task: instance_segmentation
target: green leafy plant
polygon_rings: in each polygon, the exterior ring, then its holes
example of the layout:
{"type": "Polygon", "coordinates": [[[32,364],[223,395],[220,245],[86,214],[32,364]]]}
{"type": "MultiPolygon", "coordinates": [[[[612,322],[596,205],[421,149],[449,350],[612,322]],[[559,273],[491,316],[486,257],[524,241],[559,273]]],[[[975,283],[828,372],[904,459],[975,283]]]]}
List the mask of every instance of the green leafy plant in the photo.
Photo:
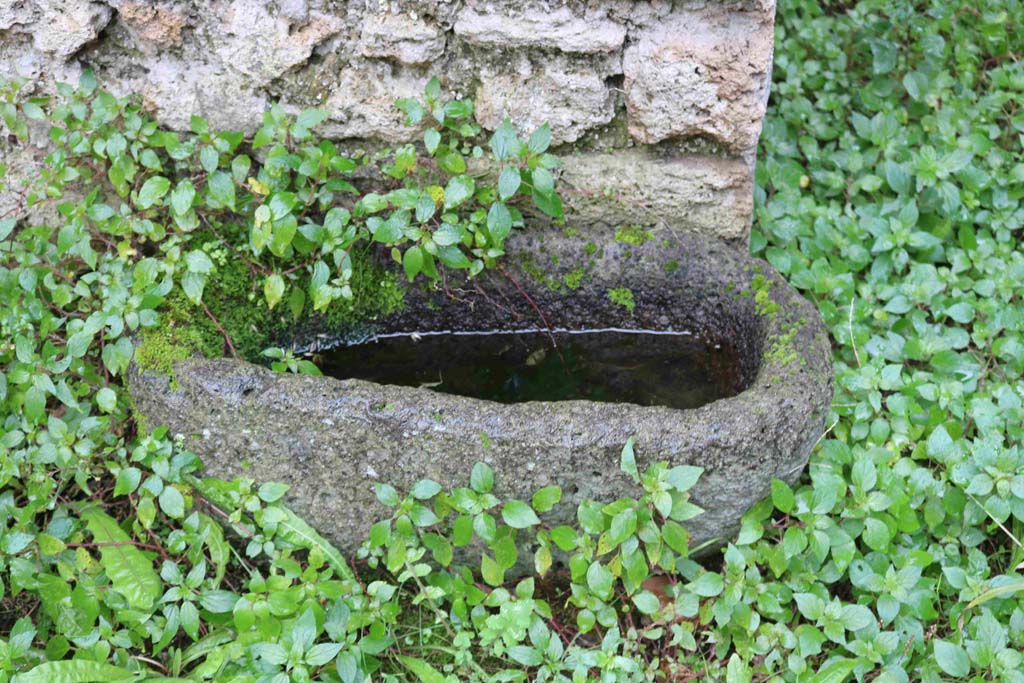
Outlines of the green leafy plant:
{"type": "MultiPolygon", "coordinates": [[[[441,247],[456,247],[470,273],[497,258],[490,211],[522,197],[557,215],[544,134],[511,143],[511,130],[478,143],[468,103],[441,104],[436,90],[402,108],[424,129],[422,146],[352,160],[312,134],[321,112],[290,119],[273,109],[256,141],[209,131],[199,119],[187,136],[163,131],[131,102],[100,92],[89,75],[55,101],[30,97],[18,82],[0,87],[0,115],[6,132],[23,139],[38,125],[54,146],[37,180],[0,226],[0,678],[19,682],[144,680],[233,681],[578,681],[709,680],[805,683],[985,681],[1022,683],[1024,641],[1024,469],[1019,444],[1024,431],[1020,232],[1024,223],[1024,68],[1013,20],[1024,12],[1017,0],[962,6],[937,1],[828,3],[796,0],[779,4],[773,92],[759,155],[752,247],[818,305],[834,339],[837,393],[828,425],[805,475],[793,485],[774,481],[768,498],[744,515],[737,538],[702,565],[692,559],[685,528],[696,470],[654,463],[638,468],[632,442],[622,452],[622,470],[637,483],[637,496],[609,503],[583,502],[566,518],[561,490],[549,486],[527,500],[501,500],[490,467],[477,464],[467,486],[449,490],[427,480],[402,493],[381,482],[376,491],[392,515],[376,524],[358,556],[347,559],[282,503],[287,490],[277,483],[202,479],[199,461],[156,424],[148,432],[135,423],[121,383],[132,357],[170,365],[192,335],[175,324],[194,311],[192,347],[223,353],[214,318],[230,332],[255,312],[318,309],[325,317],[368,314],[365,296],[393,305],[395,283],[365,265],[366,246],[394,247],[403,266],[413,247],[442,267],[441,247]],[[41,226],[24,215],[46,197],[56,202],[59,218],[41,226]],[[238,306],[223,309],[209,292],[229,281],[243,293],[238,306]],[[359,188],[350,164],[380,169],[379,186],[359,188]],[[445,223],[462,228],[461,239],[446,245],[433,238],[445,223]],[[415,210],[427,194],[435,214],[418,222],[415,210]],[[496,170],[475,174],[486,145],[496,170]],[[135,350],[128,336],[140,333],[150,341],[135,350]]],[[[304,371],[300,360],[280,349],[269,358],[284,370],[304,371]]],[[[265,348],[235,335],[235,344],[257,355],[265,348]]],[[[497,209],[492,223],[500,237],[505,216],[497,209]]]]}

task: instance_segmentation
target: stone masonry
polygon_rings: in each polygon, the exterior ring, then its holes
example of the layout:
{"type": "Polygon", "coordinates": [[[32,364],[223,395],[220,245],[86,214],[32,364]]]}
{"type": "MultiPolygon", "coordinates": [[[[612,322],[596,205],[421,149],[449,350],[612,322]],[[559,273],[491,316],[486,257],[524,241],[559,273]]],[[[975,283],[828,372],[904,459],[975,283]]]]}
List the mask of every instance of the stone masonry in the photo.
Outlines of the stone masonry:
{"type": "Polygon", "coordinates": [[[92,67],[105,88],[119,94],[140,93],[165,126],[186,130],[191,113],[206,117],[214,128],[255,131],[264,109],[276,100],[294,112],[315,105],[331,112],[320,133],[355,144],[392,143],[413,139],[393,104],[395,98],[419,95],[431,75],[438,75],[447,91],[475,99],[479,123],[491,130],[507,116],[524,131],[549,121],[556,151],[566,159],[562,186],[571,222],[631,223],[712,234],[740,244],[747,240],[752,210],[752,170],[770,84],[775,0],[167,0],[0,0],[0,74],[32,79],[37,93],[49,92],[54,81],[76,82],[82,67],[92,67]]]}

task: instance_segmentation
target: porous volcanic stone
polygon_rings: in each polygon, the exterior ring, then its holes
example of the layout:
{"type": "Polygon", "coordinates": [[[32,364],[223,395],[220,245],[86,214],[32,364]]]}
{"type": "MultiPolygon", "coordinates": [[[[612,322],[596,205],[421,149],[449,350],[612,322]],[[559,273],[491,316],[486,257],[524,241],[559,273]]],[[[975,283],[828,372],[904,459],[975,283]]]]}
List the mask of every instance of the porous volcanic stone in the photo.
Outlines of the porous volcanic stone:
{"type": "MultiPolygon", "coordinates": [[[[547,518],[556,523],[570,521],[581,498],[609,501],[639,492],[633,482],[619,471],[620,450],[630,436],[635,437],[638,464],[660,461],[706,468],[693,497],[707,511],[688,523],[694,544],[726,542],[737,530],[741,515],[768,492],[772,478],[795,481],[822,432],[833,390],[829,342],[816,309],[793,291],[769,266],[716,241],[662,230],[640,245],[615,242],[611,229],[592,228],[584,240],[553,229],[520,233],[509,241],[509,256],[505,274],[491,273],[470,286],[448,281],[461,303],[439,293],[410,289],[405,311],[354,329],[328,330],[334,339],[358,340],[393,331],[527,329],[543,326],[515,284],[526,290],[553,328],[578,329],[616,327],[683,331],[733,344],[738,349],[746,390],[693,410],[582,401],[501,404],[417,388],[380,385],[365,381],[279,374],[243,361],[193,359],[176,364],[173,387],[166,376],[133,372],[129,387],[137,410],[151,427],[165,424],[202,458],[210,475],[289,483],[286,502],[340,547],[352,551],[386,510],[375,501],[372,484],[379,480],[406,490],[419,479],[432,478],[446,487],[465,486],[474,462],[485,461],[495,469],[497,495],[525,499],[541,486],[560,485],[566,495],[547,518]],[[629,287],[637,304],[633,313],[609,301],[609,288],[629,287]],[[566,288],[564,277],[585,272],[580,288],[566,288]]],[[[301,348],[323,331],[312,327],[292,340],[301,348]]]]}

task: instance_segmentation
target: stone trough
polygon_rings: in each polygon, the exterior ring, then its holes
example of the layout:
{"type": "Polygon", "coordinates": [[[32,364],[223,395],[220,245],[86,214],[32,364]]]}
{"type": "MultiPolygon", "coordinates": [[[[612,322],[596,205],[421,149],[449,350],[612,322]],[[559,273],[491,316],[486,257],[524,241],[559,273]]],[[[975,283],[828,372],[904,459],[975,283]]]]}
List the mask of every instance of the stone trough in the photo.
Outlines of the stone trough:
{"type": "MultiPolygon", "coordinates": [[[[706,511],[688,523],[693,545],[720,546],[736,533],[742,513],[768,493],[773,478],[794,482],[823,431],[832,393],[830,345],[816,309],[792,290],[768,265],[709,238],[659,231],[615,235],[610,228],[593,227],[580,236],[555,228],[525,231],[510,238],[502,272],[489,271],[470,282],[448,282],[448,292],[410,289],[404,311],[356,329],[323,331],[342,343],[395,332],[610,328],[687,331],[708,341],[731,344],[737,353],[742,384],[738,393],[691,410],[580,400],[503,404],[415,387],[383,385],[361,380],[280,374],[244,361],[191,359],[175,365],[173,387],[168,377],[135,372],[129,385],[136,408],[150,426],[165,424],[204,460],[207,474],[227,478],[242,476],[290,484],[285,502],[345,551],[352,551],[365,537],[372,523],[387,513],[376,501],[372,484],[378,480],[405,490],[426,477],[448,487],[465,486],[474,463],[484,460],[495,469],[497,495],[527,500],[541,486],[561,485],[563,502],[545,518],[558,524],[571,519],[581,498],[608,501],[639,492],[631,480],[619,471],[620,452],[629,437],[635,437],[638,465],[659,461],[705,468],[692,499],[706,511]],[[608,293],[626,289],[632,294],[632,308],[608,293]]],[[[300,335],[295,344],[302,348],[320,337],[300,335]]]]}

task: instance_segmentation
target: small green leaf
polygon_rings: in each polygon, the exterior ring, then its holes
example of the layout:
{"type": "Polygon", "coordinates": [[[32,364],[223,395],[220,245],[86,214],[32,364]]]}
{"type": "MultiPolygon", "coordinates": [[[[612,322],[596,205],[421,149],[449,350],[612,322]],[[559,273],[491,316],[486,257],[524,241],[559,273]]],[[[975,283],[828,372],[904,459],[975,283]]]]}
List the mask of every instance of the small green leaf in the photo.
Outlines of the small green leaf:
{"type": "Polygon", "coordinates": [[[546,486],[535,492],[531,500],[532,507],[538,512],[543,513],[548,511],[561,500],[562,491],[559,486],[546,486]]]}
{"type": "Polygon", "coordinates": [[[646,615],[651,615],[657,612],[660,607],[660,601],[654,594],[646,590],[642,590],[632,596],[632,601],[640,612],[646,615]]]}
{"type": "Polygon", "coordinates": [[[427,151],[430,155],[433,155],[441,141],[441,135],[437,130],[429,129],[424,132],[424,144],[427,151]]]}
{"type": "Polygon", "coordinates": [[[166,178],[162,176],[153,176],[146,181],[139,191],[136,203],[138,207],[145,210],[153,206],[165,196],[170,187],[170,181],[166,178]]]}
{"type": "Polygon", "coordinates": [[[535,188],[532,192],[532,198],[534,203],[537,208],[550,217],[561,220],[564,216],[563,211],[563,206],[560,198],[557,193],[553,192],[544,193],[535,188]]]}
{"type": "Polygon", "coordinates": [[[46,117],[44,110],[38,105],[32,102],[24,102],[22,105],[22,110],[26,117],[33,120],[41,120],[46,117]]]}
{"type": "Polygon", "coordinates": [[[473,490],[479,493],[488,493],[492,490],[494,481],[493,470],[485,463],[481,462],[477,462],[472,469],[471,473],[470,484],[473,490]]]}
{"type": "Polygon", "coordinates": [[[856,660],[843,658],[834,661],[822,668],[810,679],[810,683],[843,683],[850,675],[856,667],[856,660]]]}
{"type": "Polygon", "coordinates": [[[429,194],[423,194],[418,200],[415,209],[415,218],[417,222],[424,223],[434,216],[436,209],[435,203],[429,194]]]}
{"type": "Polygon", "coordinates": [[[669,469],[666,474],[666,481],[679,492],[686,492],[693,488],[703,473],[704,468],[686,465],[681,465],[669,469]]]}
{"type": "Polygon", "coordinates": [[[498,191],[499,197],[502,201],[506,201],[517,192],[521,184],[521,174],[518,168],[510,166],[503,169],[499,176],[498,183],[498,191]]]}
{"type": "Polygon", "coordinates": [[[185,258],[187,268],[190,273],[205,274],[210,273],[213,268],[213,263],[207,254],[203,251],[198,249],[189,252],[185,258]]]}
{"type": "Polygon", "coordinates": [[[81,517],[96,542],[104,544],[99,550],[101,558],[100,563],[111,582],[113,589],[124,595],[132,609],[143,611],[150,611],[162,592],[162,583],[150,560],[143,552],[133,545],[130,537],[121,529],[113,518],[96,508],[91,507],[81,511],[81,517]]]}
{"type": "Polygon", "coordinates": [[[282,258],[288,255],[293,241],[297,232],[297,222],[294,216],[288,215],[284,219],[273,222],[270,237],[268,244],[271,252],[275,255],[282,258]]]}
{"type": "Polygon", "coordinates": [[[192,208],[192,204],[195,196],[195,189],[192,183],[187,179],[180,180],[171,194],[171,206],[174,212],[180,216],[184,215],[192,208]]]}
{"type": "Polygon", "coordinates": [[[518,154],[519,141],[517,137],[517,131],[511,121],[506,117],[497,128],[491,138],[489,144],[496,160],[502,161],[518,154]]]}
{"type": "Polygon", "coordinates": [[[305,109],[296,117],[296,125],[304,129],[310,129],[323,122],[329,116],[329,112],[322,109],[305,109]]]}
{"type": "Polygon", "coordinates": [[[524,502],[519,500],[510,500],[504,506],[502,510],[502,517],[506,524],[513,528],[520,529],[540,524],[540,521],[532,508],[524,502]]]}
{"type": "Polygon", "coordinates": [[[412,246],[406,250],[403,256],[403,268],[409,281],[412,282],[421,271],[423,266],[423,252],[419,246],[412,246]]]}
{"type": "Polygon", "coordinates": [[[787,514],[792,511],[795,503],[795,498],[791,488],[784,481],[777,479],[773,479],[771,483],[771,493],[772,501],[776,508],[782,512],[787,514]]]}
{"type": "Polygon", "coordinates": [[[397,506],[400,502],[400,498],[395,488],[387,484],[379,483],[375,483],[374,486],[376,497],[380,503],[388,507],[392,507],[397,506]]]}
{"type": "Polygon", "coordinates": [[[504,572],[495,560],[485,553],[481,559],[481,576],[487,584],[496,587],[501,586],[504,581],[504,572]]]}
{"type": "Polygon", "coordinates": [[[964,648],[959,645],[940,639],[933,640],[935,661],[945,673],[956,678],[966,677],[970,672],[971,667],[967,653],[964,648]]]}
{"type": "Polygon", "coordinates": [[[538,667],[543,663],[544,659],[542,652],[536,648],[523,645],[518,645],[509,648],[507,654],[510,659],[523,666],[530,667],[538,667]]]}
{"type": "Polygon", "coordinates": [[[487,216],[487,227],[494,244],[501,244],[507,236],[511,230],[512,224],[511,214],[505,204],[498,202],[494,202],[491,206],[487,216]]]}
{"type": "Polygon", "coordinates": [[[184,517],[185,507],[185,501],[180,491],[175,487],[170,485],[166,485],[161,493],[159,497],[160,508],[165,514],[172,518],[177,519],[184,517]]]}
{"type": "Polygon", "coordinates": [[[541,154],[547,150],[551,141],[551,132],[549,123],[545,123],[535,130],[531,135],[528,142],[528,150],[534,154],[541,154]]]}
{"type": "Polygon", "coordinates": [[[217,150],[211,146],[204,146],[200,152],[200,162],[203,168],[208,174],[216,171],[219,165],[220,156],[217,150]]]}
{"type": "Polygon", "coordinates": [[[117,396],[115,391],[108,387],[103,387],[96,393],[96,402],[101,411],[108,413],[112,413],[116,409],[117,401],[117,396]]]}
{"type": "Polygon", "coordinates": [[[410,495],[419,500],[427,500],[437,495],[443,488],[437,483],[429,479],[425,479],[417,482],[410,491],[410,495]]]}
{"type": "Polygon", "coordinates": [[[706,572],[697,579],[687,584],[687,588],[692,592],[702,597],[713,597],[718,595],[723,591],[724,583],[721,575],[714,572],[706,572]]]}
{"type": "Polygon", "coordinates": [[[116,681],[129,681],[136,677],[134,673],[125,669],[102,662],[83,659],[66,660],[47,662],[38,665],[29,671],[15,676],[15,680],[19,683],[104,683],[116,681]]]}
{"type": "Polygon", "coordinates": [[[283,278],[278,274],[272,274],[265,279],[263,288],[264,296],[269,308],[273,309],[275,305],[281,301],[285,290],[285,284],[283,278]]]}
{"type": "Polygon", "coordinates": [[[472,177],[465,175],[459,175],[450,179],[444,191],[444,205],[445,209],[455,208],[463,203],[472,196],[475,190],[475,183],[472,177]]]}
{"type": "Polygon", "coordinates": [[[272,503],[278,501],[288,490],[289,486],[285,484],[277,482],[266,482],[261,485],[258,490],[258,495],[261,500],[268,503],[272,503]]]}
{"type": "Polygon", "coordinates": [[[305,663],[311,666],[316,667],[322,666],[333,660],[344,646],[342,643],[319,643],[310,648],[306,653],[304,659],[305,663]]]}
{"type": "Polygon", "coordinates": [[[439,166],[446,172],[452,174],[461,174],[466,172],[466,164],[462,155],[455,152],[449,152],[439,157],[438,162],[439,166]]]}
{"type": "Polygon", "coordinates": [[[640,482],[640,475],[636,463],[634,449],[635,437],[630,436],[627,441],[621,452],[620,459],[620,470],[630,476],[636,484],[640,482]]]}
{"type": "Polygon", "coordinates": [[[685,528],[676,522],[669,520],[662,526],[662,538],[669,547],[676,552],[685,555],[688,551],[689,535],[685,528]]]}
{"type": "Polygon", "coordinates": [[[209,177],[207,185],[207,191],[209,198],[213,200],[213,208],[229,208],[233,210],[235,207],[235,185],[230,175],[222,171],[217,171],[209,177]]]}
{"type": "Polygon", "coordinates": [[[589,567],[586,575],[587,585],[590,590],[599,597],[603,599],[608,599],[612,594],[613,576],[610,570],[597,561],[593,561],[589,567]]]}
{"type": "MultiPolygon", "coordinates": [[[[404,235],[403,224],[396,216],[392,216],[376,225],[372,232],[374,241],[386,244],[392,244],[398,242],[403,239],[404,235]]],[[[374,221],[380,219],[370,219],[374,221]]]]}

